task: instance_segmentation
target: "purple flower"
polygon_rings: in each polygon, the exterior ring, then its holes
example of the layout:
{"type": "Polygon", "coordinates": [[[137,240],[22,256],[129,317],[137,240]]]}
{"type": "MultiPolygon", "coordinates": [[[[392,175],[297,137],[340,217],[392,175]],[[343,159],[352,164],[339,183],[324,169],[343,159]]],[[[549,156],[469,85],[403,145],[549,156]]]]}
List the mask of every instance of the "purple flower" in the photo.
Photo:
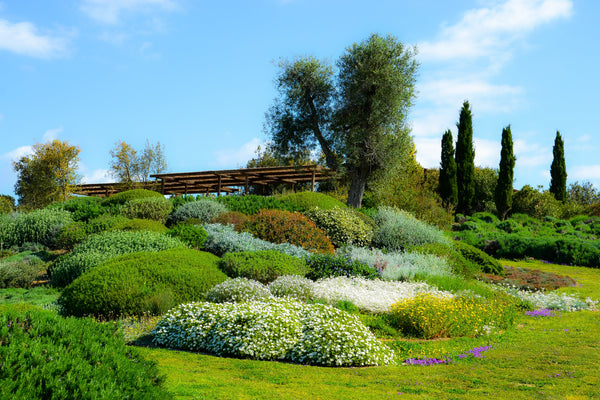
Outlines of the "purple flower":
{"type": "Polygon", "coordinates": [[[448,359],[425,358],[424,359],[411,358],[404,361],[404,363],[408,365],[417,365],[426,366],[438,364],[448,364],[448,359]]]}
{"type": "Polygon", "coordinates": [[[538,310],[528,311],[527,310],[526,315],[533,317],[551,317],[559,315],[555,311],[547,309],[536,309],[538,310]]]}
{"type": "Polygon", "coordinates": [[[466,351],[466,353],[458,355],[458,358],[462,359],[467,357],[471,355],[475,358],[479,358],[483,357],[482,354],[484,352],[491,349],[493,347],[491,346],[483,346],[479,347],[476,347],[470,350],[466,351]]]}

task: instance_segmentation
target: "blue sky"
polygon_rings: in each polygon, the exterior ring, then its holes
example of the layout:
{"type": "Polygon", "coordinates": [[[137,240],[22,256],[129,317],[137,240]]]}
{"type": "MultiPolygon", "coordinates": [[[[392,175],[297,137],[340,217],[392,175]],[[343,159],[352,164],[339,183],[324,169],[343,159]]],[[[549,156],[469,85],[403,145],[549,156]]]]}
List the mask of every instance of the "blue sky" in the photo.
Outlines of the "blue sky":
{"type": "Polygon", "coordinates": [[[515,189],[527,184],[548,187],[554,137],[558,129],[564,138],[569,182],[588,180],[600,188],[599,132],[600,118],[597,96],[600,91],[599,2],[595,0],[423,0],[419,1],[291,0],[217,1],[187,0],[13,0],[0,3],[0,193],[13,194],[16,177],[10,161],[29,152],[32,144],[58,138],[80,147],[80,173],[87,183],[112,181],[108,173],[111,149],[122,140],[141,150],[147,140],[164,145],[170,173],[243,167],[267,137],[263,129],[264,115],[276,96],[274,60],[309,55],[335,62],[347,46],[365,39],[370,33],[391,34],[407,45],[417,45],[419,56],[418,98],[409,115],[419,162],[425,167],[439,167],[441,135],[449,128],[455,131],[462,100],[469,100],[472,107],[477,165],[498,168],[502,127],[511,124],[516,156],[515,189]]]}

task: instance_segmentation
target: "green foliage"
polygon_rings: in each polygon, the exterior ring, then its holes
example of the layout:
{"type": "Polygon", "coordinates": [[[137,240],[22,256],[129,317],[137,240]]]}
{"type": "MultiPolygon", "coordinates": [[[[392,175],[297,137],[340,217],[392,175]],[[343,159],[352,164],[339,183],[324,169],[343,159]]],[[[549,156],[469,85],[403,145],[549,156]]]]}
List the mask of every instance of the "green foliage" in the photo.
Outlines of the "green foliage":
{"type": "Polygon", "coordinates": [[[135,348],[126,346],[118,332],[116,324],[100,324],[88,319],[62,318],[51,312],[27,306],[0,306],[0,344],[0,359],[2,363],[0,370],[0,399],[31,399],[166,399],[171,397],[162,387],[164,379],[159,373],[155,363],[143,359],[135,348]]]}
{"type": "Polygon", "coordinates": [[[190,249],[171,249],[166,251],[150,252],[141,252],[124,255],[110,260],[80,276],[64,289],[59,300],[66,314],[78,316],[92,315],[98,317],[113,318],[123,315],[142,315],[147,314],[158,315],[181,303],[199,300],[202,293],[227,279],[226,275],[218,269],[218,257],[211,254],[190,249]]]}
{"type": "Polygon", "coordinates": [[[304,212],[316,207],[326,210],[336,207],[340,208],[344,208],[347,206],[334,198],[325,194],[317,192],[308,191],[306,192],[299,192],[282,196],[277,199],[290,208],[294,208],[300,212],[304,212]]]}
{"type": "Polygon", "coordinates": [[[166,233],[167,229],[165,225],[158,221],[143,219],[135,218],[137,219],[126,219],[121,221],[109,230],[135,231],[150,231],[160,233],[166,233]]]}
{"type": "Polygon", "coordinates": [[[147,219],[165,223],[168,215],[171,213],[173,207],[172,203],[163,197],[151,197],[147,198],[137,198],[126,202],[120,210],[121,214],[128,218],[134,218],[147,219]]]}
{"type": "Polygon", "coordinates": [[[305,277],[314,280],[324,278],[340,276],[354,276],[363,277],[369,279],[374,279],[379,277],[379,271],[366,263],[351,259],[349,256],[335,256],[326,254],[322,255],[315,254],[308,257],[307,262],[309,270],[305,277]]]}
{"type": "Polygon", "coordinates": [[[600,200],[600,191],[598,191],[591,182],[587,181],[580,183],[577,181],[570,184],[568,190],[567,189],[568,200],[582,206],[590,206],[599,202],[600,200]]]}
{"type": "Polygon", "coordinates": [[[117,205],[122,205],[130,201],[135,199],[150,198],[164,198],[163,195],[155,191],[144,189],[134,189],[117,193],[111,196],[106,198],[102,201],[102,205],[106,207],[111,207],[117,205]]]}
{"type": "Polygon", "coordinates": [[[204,226],[208,235],[205,244],[205,249],[210,252],[219,256],[229,252],[273,250],[300,258],[305,258],[310,252],[300,247],[287,243],[276,244],[256,238],[247,232],[236,232],[231,225],[209,224],[204,226]]]}
{"type": "Polygon", "coordinates": [[[373,228],[365,222],[363,214],[353,209],[335,207],[328,210],[321,209],[317,207],[307,211],[303,214],[315,223],[317,227],[324,231],[331,240],[334,246],[339,247],[345,245],[366,246],[370,245],[373,235],[373,228]]]}
{"type": "Polygon", "coordinates": [[[164,149],[158,141],[156,145],[151,145],[147,139],[144,149],[139,153],[131,146],[123,141],[119,141],[110,152],[112,158],[110,166],[112,175],[125,187],[130,188],[134,187],[136,183],[141,182],[147,183],[150,179],[150,174],[159,174],[164,172],[167,168],[166,162],[164,156],[164,149]]]}
{"type": "Polygon", "coordinates": [[[230,277],[243,277],[255,280],[265,284],[270,282],[283,275],[300,275],[304,276],[308,271],[307,263],[304,260],[272,250],[265,250],[261,251],[240,252],[224,254],[218,266],[230,277]]]}
{"type": "Polygon", "coordinates": [[[314,298],[313,289],[313,281],[307,278],[297,275],[285,275],[279,277],[268,285],[269,290],[275,297],[289,297],[304,302],[310,301],[314,298]]]}
{"type": "Polygon", "coordinates": [[[77,173],[80,149],[76,146],[72,146],[65,142],[55,139],[44,144],[36,143],[33,147],[33,153],[22,157],[12,165],[17,175],[17,181],[15,185],[15,192],[19,198],[19,207],[25,209],[36,209],[44,207],[54,202],[67,200],[75,190],[80,178],[77,173]]]}
{"type": "Polygon", "coordinates": [[[204,198],[202,198],[193,202],[189,202],[182,205],[173,212],[169,218],[169,222],[173,225],[191,218],[199,219],[204,224],[211,222],[220,215],[228,211],[227,206],[216,201],[204,198]]]}
{"type": "Polygon", "coordinates": [[[557,131],[553,148],[553,159],[550,170],[551,178],[549,192],[553,194],[556,199],[561,202],[565,202],[567,198],[567,191],[566,187],[567,179],[567,174],[564,153],[564,143],[560,134],[561,133],[557,131]]]}
{"type": "Polygon", "coordinates": [[[151,252],[156,252],[169,249],[185,247],[184,243],[177,239],[159,233],[148,231],[122,231],[116,230],[92,235],[74,248],[73,252],[58,258],[49,268],[49,273],[53,284],[57,286],[66,286],[79,276],[90,269],[112,258],[125,254],[144,251],[151,252]]]}
{"type": "Polygon", "coordinates": [[[61,249],[72,250],[75,246],[83,241],[89,235],[88,226],[83,222],[77,221],[66,225],[61,228],[58,234],[57,241],[57,247],[61,249]]]}
{"type": "Polygon", "coordinates": [[[219,215],[211,222],[220,224],[225,225],[231,224],[235,227],[236,231],[241,231],[246,223],[249,221],[249,216],[238,211],[229,211],[219,215]]]}
{"type": "Polygon", "coordinates": [[[194,248],[199,250],[204,248],[204,244],[206,240],[207,236],[207,232],[202,226],[196,225],[192,225],[184,223],[180,223],[170,228],[167,233],[169,236],[174,237],[179,239],[190,247],[194,248]]]}
{"type": "Polygon", "coordinates": [[[444,259],[448,264],[453,272],[462,277],[471,278],[482,272],[481,266],[466,258],[452,245],[434,243],[430,243],[413,247],[412,251],[416,253],[431,254],[444,259]]]}
{"type": "Polygon", "coordinates": [[[436,228],[416,219],[413,215],[402,210],[398,210],[390,207],[380,207],[374,217],[375,222],[380,226],[374,233],[373,246],[390,251],[400,250],[427,243],[438,243],[445,244],[449,243],[449,239],[445,237],[442,231],[436,228]]]}
{"type": "Polygon", "coordinates": [[[239,212],[248,215],[252,215],[263,209],[276,209],[290,211],[297,211],[300,209],[294,203],[290,202],[286,203],[272,196],[248,195],[239,196],[237,195],[232,195],[230,196],[222,196],[215,199],[220,203],[225,204],[230,211],[239,212]]]}
{"type": "Polygon", "coordinates": [[[561,211],[560,202],[548,191],[541,192],[540,190],[537,190],[526,184],[521,190],[514,194],[513,199],[513,205],[512,212],[526,214],[532,217],[540,219],[546,216],[560,217],[561,211]]]}
{"type": "Polygon", "coordinates": [[[98,217],[92,219],[88,221],[87,225],[87,229],[89,233],[98,233],[110,230],[116,229],[120,226],[127,224],[130,220],[123,216],[119,215],[104,214],[98,217]]]}
{"type": "Polygon", "coordinates": [[[444,205],[456,205],[458,201],[457,172],[457,167],[455,159],[455,152],[453,144],[453,140],[451,131],[447,129],[442,138],[441,160],[439,178],[439,193],[444,205]]]}
{"type": "Polygon", "coordinates": [[[71,212],[73,220],[86,222],[91,219],[99,216],[105,213],[106,209],[101,206],[102,198],[91,196],[89,197],[73,197],[65,201],[52,203],[46,208],[65,210],[71,212]]]}
{"type": "Polygon", "coordinates": [[[510,125],[502,130],[501,149],[501,157],[500,161],[498,181],[495,192],[495,202],[497,211],[500,219],[504,220],[506,217],[512,206],[513,184],[513,180],[515,161],[516,159],[513,152],[513,143],[510,125]]]}
{"type": "Polygon", "coordinates": [[[475,194],[474,178],[475,172],[474,160],[475,152],[473,142],[473,138],[472,117],[469,102],[465,101],[462,106],[459,119],[459,123],[457,124],[458,132],[455,157],[457,168],[457,176],[458,198],[457,212],[465,214],[470,214],[473,206],[475,194]]]}
{"type": "Polygon", "coordinates": [[[15,211],[16,209],[14,200],[11,196],[5,195],[0,195],[0,215],[3,214],[8,214],[15,211]]]}
{"type": "Polygon", "coordinates": [[[255,301],[265,300],[269,298],[273,297],[268,288],[261,283],[255,280],[242,277],[237,277],[232,279],[228,279],[223,282],[216,285],[206,293],[205,297],[207,301],[215,303],[229,303],[255,301]]]}
{"type": "Polygon", "coordinates": [[[310,220],[297,212],[292,212],[277,210],[262,210],[256,214],[244,225],[244,229],[260,239],[275,243],[289,243],[306,249],[312,251],[323,253],[333,253],[334,249],[330,239],[310,220]]]}
{"type": "Polygon", "coordinates": [[[209,303],[195,303],[183,305],[172,310],[164,316],[153,332],[154,343],[160,346],[187,350],[208,352],[221,356],[230,356],[266,360],[286,360],[298,363],[334,366],[358,366],[390,364],[394,361],[393,352],[375,338],[357,317],[327,305],[317,304],[305,304],[289,300],[272,300],[266,301],[215,304],[209,303]]]}
{"type": "Polygon", "coordinates": [[[478,265],[484,273],[499,275],[504,275],[504,270],[499,262],[481,250],[462,241],[455,241],[454,245],[461,254],[468,260],[478,265]]]}
{"type": "Polygon", "coordinates": [[[497,214],[497,210],[495,204],[495,191],[498,180],[498,170],[490,168],[484,168],[476,167],[474,174],[474,200],[472,204],[472,213],[479,212],[486,212],[494,214],[497,214]]]}
{"type": "Polygon", "coordinates": [[[7,259],[0,260],[0,288],[30,288],[34,281],[46,267],[46,263],[35,255],[31,253],[20,259],[14,259],[14,257],[10,257],[7,259]]]}
{"type": "Polygon", "coordinates": [[[27,242],[40,243],[49,247],[56,247],[58,235],[62,227],[72,222],[71,213],[63,210],[41,209],[30,212],[16,213],[2,218],[0,230],[0,241],[5,247],[14,246],[19,246],[27,242]]]}

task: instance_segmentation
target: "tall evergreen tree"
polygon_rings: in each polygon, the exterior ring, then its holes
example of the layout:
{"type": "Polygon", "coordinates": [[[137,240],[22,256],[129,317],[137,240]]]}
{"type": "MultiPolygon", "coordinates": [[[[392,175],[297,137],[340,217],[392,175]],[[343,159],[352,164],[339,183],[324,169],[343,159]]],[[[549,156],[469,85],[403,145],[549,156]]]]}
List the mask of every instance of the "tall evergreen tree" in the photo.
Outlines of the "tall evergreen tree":
{"type": "Polygon", "coordinates": [[[566,165],[564,155],[564,143],[559,131],[557,131],[553,149],[553,159],[550,170],[551,176],[550,191],[558,201],[566,202],[567,194],[566,186],[567,178],[566,165]]]}
{"type": "Polygon", "coordinates": [[[495,191],[495,202],[498,215],[500,219],[504,220],[506,217],[512,206],[513,183],[514,169],[516,159],[513,152],[513,144],[510,124],[502,131],[501,147],[501,156],[499,168],[498,182],[495,191]]]}
{"type": "Polygon", "coordinates": [[[461,111],[458,124],[457,123],[458,132],[455,157],[457,168],[457,176],[458,198],[457,212],[467,214],[471,212],[474,199],[475,188],[474,181],[475,167],[474,162],[475,152],[473,144],[473,139],[472,116],[468,101],[464,101],[461,111]]]}
{"type": "Polygon", "coordinates": [[[457,166],[454,158],[455,154],[451,130],[447,130],[442,137],[441,150],[441,159],[439,179],[439,193],[445,207],[452,205],[456,205],[458,201],[457,172],[457,166]]]}

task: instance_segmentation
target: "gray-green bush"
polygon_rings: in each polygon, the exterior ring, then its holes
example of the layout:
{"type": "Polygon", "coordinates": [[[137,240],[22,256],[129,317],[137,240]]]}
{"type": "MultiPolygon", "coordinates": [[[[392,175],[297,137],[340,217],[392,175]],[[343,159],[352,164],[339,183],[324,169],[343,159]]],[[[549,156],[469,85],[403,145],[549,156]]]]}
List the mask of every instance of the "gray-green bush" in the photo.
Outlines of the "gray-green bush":
{"type": "Polygon", "coordinates": [[[191,218],[199,219],[202,223],[207,224],[212,222],[215,218],[229,210],[225,205],[213,200],[205,199],[202,199],[186,203],[177,208],[169,217],[169,224],[176,224],[191,218]]]}
{"type": "Polygon", "coordinates": [[[324,231],[336,248],[344,245],[367,246],[371,243],[373,236],[373,229],[359,216],[357,211],[347,208],[341,208],[336,206],[330,209],[322,209],[317,207],[309,210],[304,213],[307,217],[317,225],[317,227],[324,231]]]}

